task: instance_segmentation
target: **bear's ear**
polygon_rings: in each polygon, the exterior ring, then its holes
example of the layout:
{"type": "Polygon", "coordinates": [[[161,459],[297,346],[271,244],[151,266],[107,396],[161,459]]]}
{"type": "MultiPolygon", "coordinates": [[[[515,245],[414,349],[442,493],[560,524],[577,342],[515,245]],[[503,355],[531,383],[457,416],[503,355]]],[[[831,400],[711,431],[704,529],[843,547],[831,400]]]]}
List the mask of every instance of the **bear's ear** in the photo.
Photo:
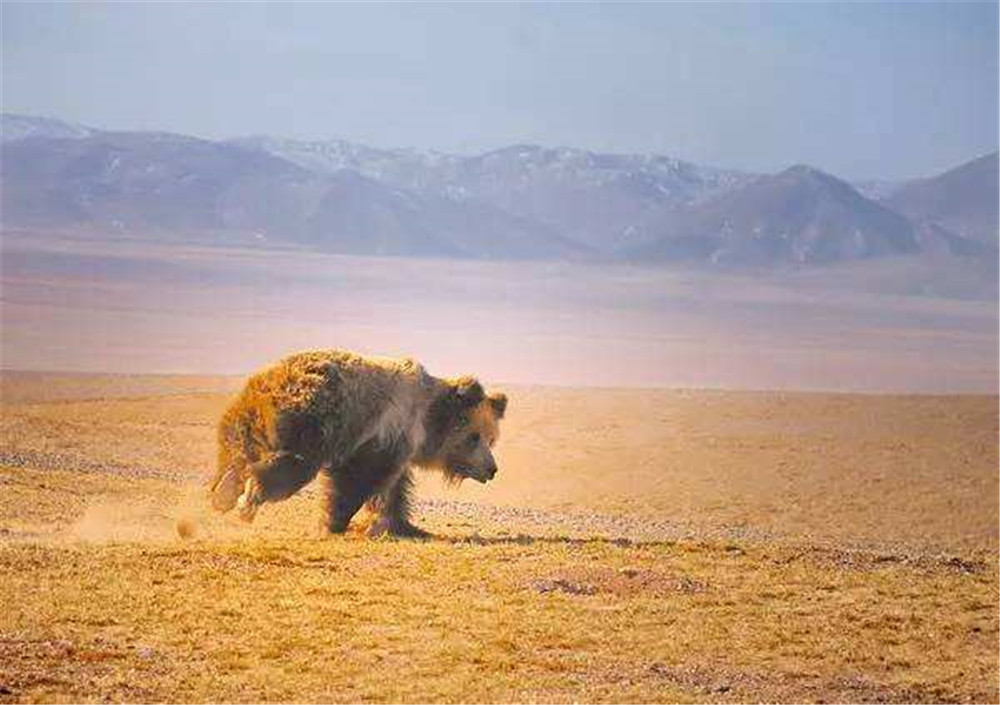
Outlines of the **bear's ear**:
{"type": "Polygon", "coordinates": [[[506,395],[502,393],[492,393],[488,398],[494,414],[497,419],[502,419],[505,413],[507,407],[508,399],[506,395]]]}
{"type": "Polygon", "coordinates": [[[460,408],[467,409],[474,407],[481,403],[485,397],[485,393],[483,387],[475,378],[469,377],[461,377],[455,381],[452,392],[460,408]]]}

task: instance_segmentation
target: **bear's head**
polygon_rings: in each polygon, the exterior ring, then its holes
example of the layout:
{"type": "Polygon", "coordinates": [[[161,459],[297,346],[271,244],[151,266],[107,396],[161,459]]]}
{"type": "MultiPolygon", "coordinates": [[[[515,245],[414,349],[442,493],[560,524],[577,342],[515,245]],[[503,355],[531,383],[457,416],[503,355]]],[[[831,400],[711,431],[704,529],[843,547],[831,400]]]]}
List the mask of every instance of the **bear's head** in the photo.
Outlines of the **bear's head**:
{"type": "Polygon", "coordinates": [[[426,427],[427,436],[419,462],[423,466],[440,470],[450,479],[459,480],[469,478],[484,483],[496,476],[498,468],[491,449],[499,437],[499,421],[503,418],[507,404],[507,397],[501,393],[486,394],[481,384],[470,376],[447,381],[444,389],[431,404],[426,427]]]}

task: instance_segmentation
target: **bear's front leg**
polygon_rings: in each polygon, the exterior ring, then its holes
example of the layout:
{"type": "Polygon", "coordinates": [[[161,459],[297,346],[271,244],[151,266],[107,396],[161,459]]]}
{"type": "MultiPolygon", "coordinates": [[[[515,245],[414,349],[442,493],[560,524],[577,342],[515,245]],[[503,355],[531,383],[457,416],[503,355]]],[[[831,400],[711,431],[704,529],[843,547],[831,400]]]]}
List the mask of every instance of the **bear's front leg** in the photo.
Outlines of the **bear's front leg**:
{"type": "Polygon", "coordinates": [[[413,525],[410,520],[411,506],[411,495],[413,487],[412,471],[408,468],[404,468],[393,482],[371,502],[371,509],[379,513],[379,517],[369,530],[369,536],[376,537],[388,534],[392,536],[412,538],[427,538],[431,534],[413,525]]]}
{"type": "Polygon", "coordinates": [[[374,487],[364,479],[347,470],[324,469],[323,474],[322,502],[323,516],[321,529],[331,533],[343,533],[356,513],[374,492],[374,487]]]}
{"type": "Polygon", "coordinates": [[[335,464],[325,471],[326,480],[323,501],[325,529],[332,533],[342,533],[361,507],[398,478],[410,452],[403,438],[387,439],[373,438],[357,448],[346,462],[335,464]]]}

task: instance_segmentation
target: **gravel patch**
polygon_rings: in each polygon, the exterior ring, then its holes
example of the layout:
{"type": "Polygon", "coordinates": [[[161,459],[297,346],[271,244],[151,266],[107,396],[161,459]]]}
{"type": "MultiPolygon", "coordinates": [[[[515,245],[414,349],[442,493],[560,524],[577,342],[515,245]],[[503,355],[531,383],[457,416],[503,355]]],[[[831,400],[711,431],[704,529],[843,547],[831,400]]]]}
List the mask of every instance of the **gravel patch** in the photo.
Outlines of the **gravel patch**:
{"type": "MultiPolygon", "coordinates": [[[[664,519],[586,512],[572,512],[427,498],[414,502],[414,514],[418,525],[426,522],[435,533],[451,534],[454,541],[490,544],[529,544],[541,541],[565,543],[603,541],[626,547],[636,545],[696,541],[722,543],[727,551],[743,554],[745,546],[777,542],[794,549],[782,559],[786,561],[808,560],[835,564],[845,569],[868,570],[894,564],[932,570],[948,570],[968,574],[980,573],[988,567],[980,557],[962,557],[932,548],[893,543],[829,541],[806,535],[787,536],[744,525],[733,526],[687,523],[664,519]]],[[[46,470],[98,473],[134,479],[152,478],[179,483],[205,479],[186,472],[93,459],[77,454],[17,450],[0,450],[0,466],[46,470]]],[[[316,487],[310,486],[303,490],[302,495],[316,495],[316,487]]],[[[9,481],[0,473],[0,486],[9,481]]]]}
{"type": "Polygon", "coordinates": [[[189,480],[190,474],[158,468],[116,463],[107,461],[97,461],[74,454],[43,452],[24,450],[0,450],[0,466],[59,471],[92,472],[136,479],[152,478],[176,481],[189,480]]]}
{"type": "MultiPolygon", "coordinates": [[[[673,521],[588,512],[564,512],[530,508],[480,504],[455,500],[421,499],[415,503],[417,517],[452,527],[471,526],[488,534],[491,542],[527,543],[539,535],[552,538],[585,540],[597,538],[614,542],[626,546],[636,543],[666,542],[683,540],[762,541],[774,538],[770,533],[745,526],[711,526],[687,524],[673,521]],[[512,526],[518,527],[519,534],[512,534],[507,531],[512,526]]],[[[486,537],[479,533],[474,533],[469,540],[486,537]]]]}

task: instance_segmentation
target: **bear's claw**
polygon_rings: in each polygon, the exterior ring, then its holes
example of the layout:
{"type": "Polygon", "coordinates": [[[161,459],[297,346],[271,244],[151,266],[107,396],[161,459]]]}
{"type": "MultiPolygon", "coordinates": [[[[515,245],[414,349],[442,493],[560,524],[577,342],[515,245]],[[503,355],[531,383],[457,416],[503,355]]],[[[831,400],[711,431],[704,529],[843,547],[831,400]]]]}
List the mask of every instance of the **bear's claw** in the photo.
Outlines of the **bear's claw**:
{"type": "Polygon", "coordinates": [[[371,526],[368,531],[369,538],[376,538],[388,535],[397,538],[403,538],[424,539],[432,537],[430,533],[408,522],[402,523],[397,523],[380,519],[371,526]]]}
{"type": "Polygon", "coordinates": [[[240,518],[247,523],[251,523],[254,519],[258,509],[263,501],[263,496],[259,484],[255,478],[251,477],[246,480],[243,493],[241,494],[236,503],[236,507],[240,518]]]}

